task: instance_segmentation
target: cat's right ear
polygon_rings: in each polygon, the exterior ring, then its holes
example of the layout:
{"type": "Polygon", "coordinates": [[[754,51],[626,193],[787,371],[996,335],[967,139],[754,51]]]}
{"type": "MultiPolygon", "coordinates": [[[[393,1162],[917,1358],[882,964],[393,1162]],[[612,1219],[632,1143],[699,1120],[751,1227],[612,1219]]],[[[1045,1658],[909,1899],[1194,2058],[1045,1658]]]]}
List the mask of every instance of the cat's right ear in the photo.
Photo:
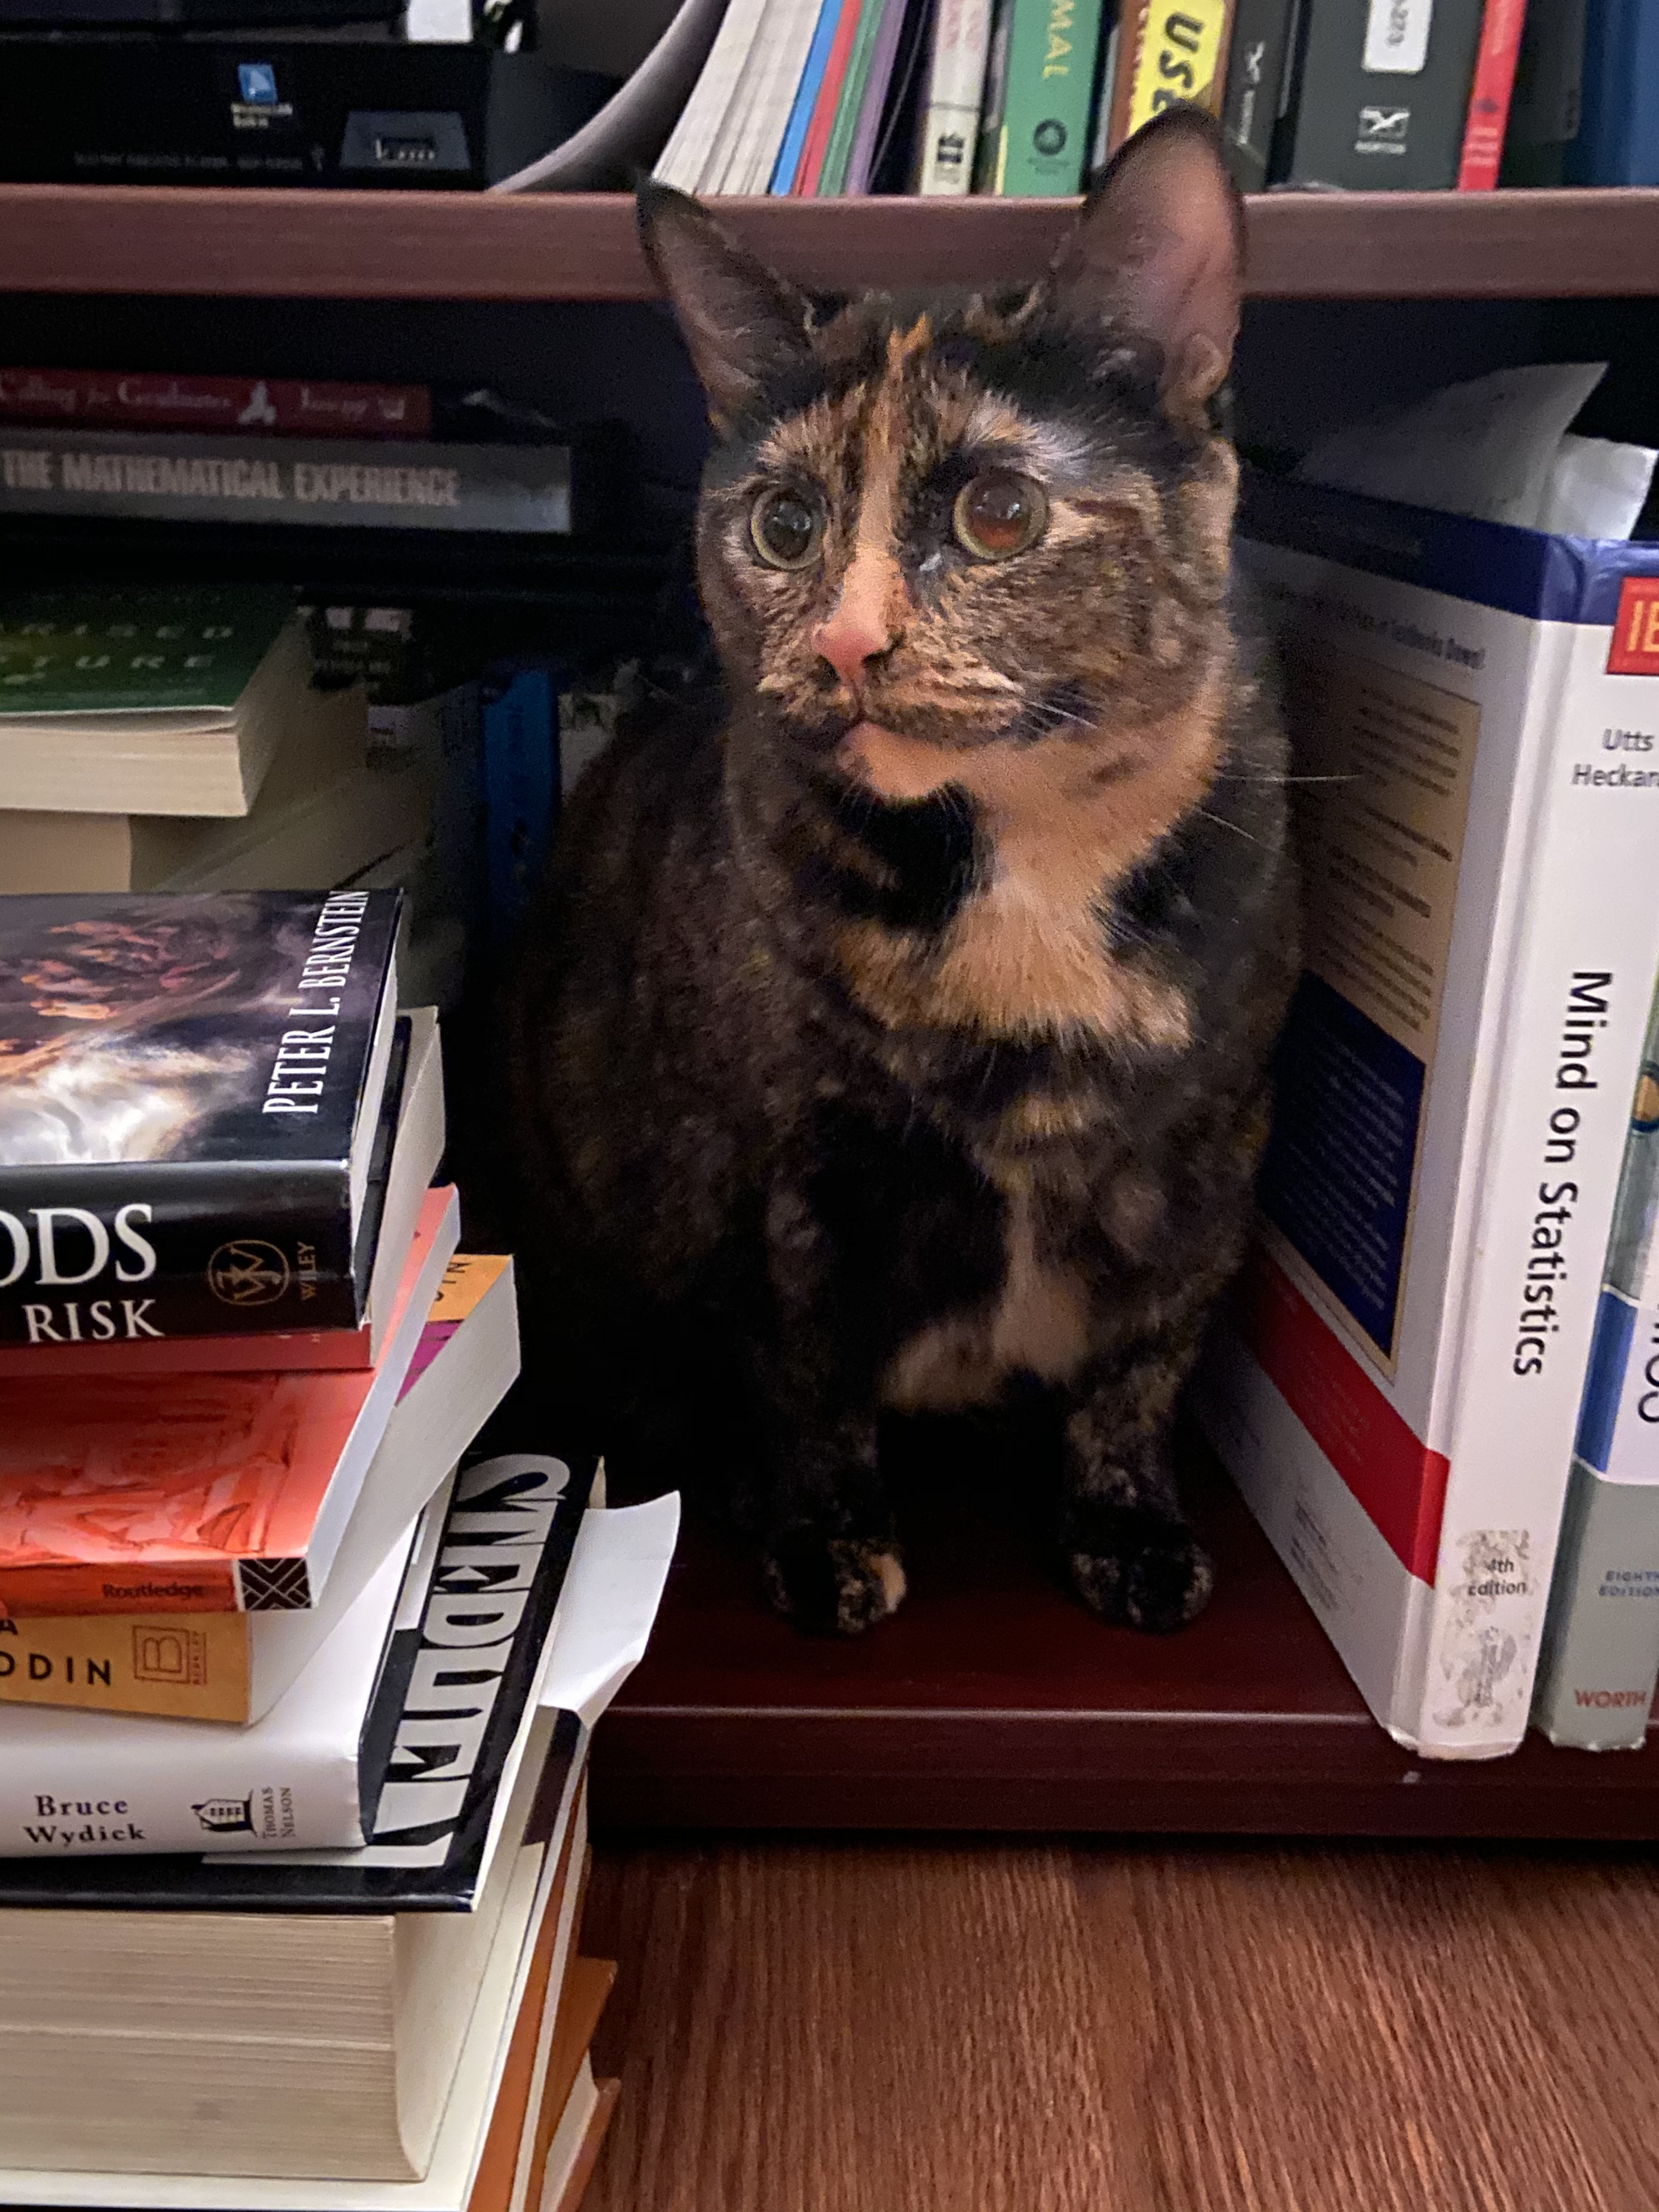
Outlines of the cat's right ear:
{"type": "Polygon", "coordinates": [[[723,426],[776,374],[810,359],[811,307],[805,298],[727,235],[696,200],[668,186],[647,182],[636,194],[640,234],[647,260],[672,305],[717,426],[723,426]]]}

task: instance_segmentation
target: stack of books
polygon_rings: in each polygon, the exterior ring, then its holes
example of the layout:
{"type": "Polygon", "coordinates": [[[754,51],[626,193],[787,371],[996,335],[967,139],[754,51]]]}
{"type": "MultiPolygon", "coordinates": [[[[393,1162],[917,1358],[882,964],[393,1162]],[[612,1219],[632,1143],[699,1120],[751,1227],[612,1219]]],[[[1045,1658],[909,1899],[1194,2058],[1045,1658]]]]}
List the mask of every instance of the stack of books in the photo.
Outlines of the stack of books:
{"type": "Polygon", "coordinates": [[[290,593],[271,587],[131,587],[19,593],[0,600],[0,882],[10,892],[327,890],[428,836],[437,771],[433,750],[371,744],[362,686],[318,687],[303,622],[290,593]]]}
{"type": "Polygon", "coordinates": [[[1533,155],[1572,135],[1583,54],[1583,15],[1521,0],[1438,0],[1438,5],[1358,7],[1352,0],[1188,0],[1177,9],[1139,0],[731,0],[708,59],[655,168],[658,180],[702,194],[859,195],[875,190],[1038,197],[1075,194],[1133,132],[1170,105],[1196,105],[1221,118],[1236,181],[1247,191],[1275,184],[1363,189],[1490,189],[1498,183],[1519,65],[1522,92],[1516,127],[1533,155]]]}
{"type": "Polygon", "coordinates": [[[434,1183],[445,1144],[436,1018],[399,1007],[395,893],[0,898],[0,2202],[279,2212],[511,2212],[576,2203],[615,2091],[595,2083],[586,2051],[611,1970],[574,1955],[586,1850],[582,1787],[591,1698],[562,1713],[547,1701],[555,1628],[597,1470],[537,1452],[478,1448],[520,1366],[511,1261],[459,1254],[457,1193],[434,1183]]]}

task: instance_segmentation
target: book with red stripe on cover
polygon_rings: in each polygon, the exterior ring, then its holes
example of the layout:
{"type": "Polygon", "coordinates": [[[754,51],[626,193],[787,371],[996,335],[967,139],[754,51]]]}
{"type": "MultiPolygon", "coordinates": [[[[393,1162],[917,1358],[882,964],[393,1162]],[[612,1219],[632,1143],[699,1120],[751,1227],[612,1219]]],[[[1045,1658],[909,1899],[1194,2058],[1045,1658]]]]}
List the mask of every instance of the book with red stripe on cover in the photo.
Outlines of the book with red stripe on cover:
{"type": "Polygon", "coordinates": [[[418,438],[430,434],[432,399],[428,387],[288,379],[0,367],[0,421],[97,428],[102,427],[233,430],[244,434],[351,438],[418,438]]]}

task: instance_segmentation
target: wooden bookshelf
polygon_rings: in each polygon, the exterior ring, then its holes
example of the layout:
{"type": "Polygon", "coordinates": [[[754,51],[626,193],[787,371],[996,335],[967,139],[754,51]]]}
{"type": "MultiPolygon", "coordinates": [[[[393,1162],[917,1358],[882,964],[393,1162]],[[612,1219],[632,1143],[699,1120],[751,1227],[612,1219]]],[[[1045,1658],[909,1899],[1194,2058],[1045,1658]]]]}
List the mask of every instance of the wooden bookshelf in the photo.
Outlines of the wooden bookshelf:
{"type": "MultiPolygon", "coordinates": [[[[635,240],[631,202],[623,195],[513,196],[142,187],[0,185],[0,292],[517,301],[646,299],[653,290],[635,240]]],[[[1538,299],[1659,295],[1659,190],[1473,194],[1272,195],[1251,201],[1249,283],[1254,297],[1279,299],[1538,299]]],[[[723,202],[721,216],[783,270],[821,289],[1022,281],[1041,270],[1070,211],[1068,202],[844,200],[723,202]]]]}
{"type": "Polygon", "coordinates": [[[1620,1839],[1659,1837],[1659,1735],[1640,1753],[1567,1752],[1533,1737],[1516,1755],[1490,1761],[1426,1762],[1400,1749],[1370,1717],[1309,1607],[1202,1445],[1190,1441],[1189,1491],[1218,1563],[1218,1592],[1200,1620],[1173,1638],[1151,1638],[1101,1626],[1051,1578],[1036,1543],[977,1487],[948,1480],[916,1504],[906,1524],[910,1594],[896,1619],[860,1640],[805,1640],[763,1605],[750,1556],[694,1524],[687,1528],[649,1650],[597,1735],[593,1756],[594,1816],[611,1830],[724,1829],[978,1830],[1620,1839]]]}

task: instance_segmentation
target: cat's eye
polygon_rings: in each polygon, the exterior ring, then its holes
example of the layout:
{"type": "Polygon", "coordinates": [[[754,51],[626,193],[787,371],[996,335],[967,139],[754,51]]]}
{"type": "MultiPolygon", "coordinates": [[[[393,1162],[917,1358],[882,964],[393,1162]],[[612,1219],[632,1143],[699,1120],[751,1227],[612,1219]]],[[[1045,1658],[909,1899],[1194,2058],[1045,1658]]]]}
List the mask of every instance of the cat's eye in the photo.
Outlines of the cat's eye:
{"type": "Polygon", "coordinates": [[[959,493],[953,509],[953,526],[958,542],[975,559],[1000,562],[1025,550],[1042,534],[1048,519],[1048,501],[1041,487],[1030,479],[1009,470],[996,470],[976,476],[959,493]]]}
{"type": "Polygon", "coordinates": [[[817,556],[824,525],[821,509],[809,495],[791,489],[775,487],[763,491],[753,503],[750,520],[750,537],[757,553],[766,565],[787,571],[807,567],[817,556]]]}

